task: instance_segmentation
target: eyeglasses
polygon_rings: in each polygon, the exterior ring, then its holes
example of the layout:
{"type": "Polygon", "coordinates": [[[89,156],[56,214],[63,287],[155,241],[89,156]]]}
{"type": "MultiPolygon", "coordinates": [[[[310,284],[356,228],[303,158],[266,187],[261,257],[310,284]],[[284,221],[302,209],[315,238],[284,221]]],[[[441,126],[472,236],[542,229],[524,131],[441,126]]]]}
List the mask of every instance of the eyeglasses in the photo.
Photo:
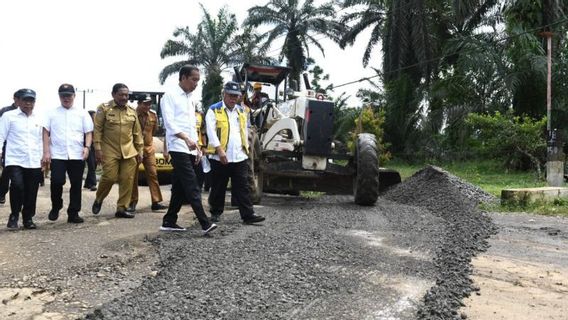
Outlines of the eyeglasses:
{"type": "Polygon", "coordinates": [[[21,99],[24,101],[27,102],[35,102],[35,98],[30,97],[26,97],[21,99]]]}
{"type": "Polygon", "coordinates": [[[68,98],[73,96],[73,94],[69,93],[63,93],[58,95],[60,96],[58,97],[63,98],[68,98]]]}

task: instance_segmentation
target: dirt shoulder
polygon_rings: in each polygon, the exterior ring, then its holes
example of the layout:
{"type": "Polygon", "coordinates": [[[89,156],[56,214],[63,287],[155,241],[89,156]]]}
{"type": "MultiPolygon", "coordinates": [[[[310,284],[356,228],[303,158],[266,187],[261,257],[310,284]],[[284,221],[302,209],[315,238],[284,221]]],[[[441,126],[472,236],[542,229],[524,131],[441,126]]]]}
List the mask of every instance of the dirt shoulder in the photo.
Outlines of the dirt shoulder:
{"type": "MultiPolygon", "coordinates": [[[[146,278],[156,275],[158,258],[156,249],[150,241],[157,236],[163,213],[151,212],[148,187],[140,187],[139,213],[135,219],[114,219],[115,204],[118,190],[116,184],[108,197],[104,202],[100,216],[94,216],[90,209],[96,192],[83,191],[82,215],[86,221],[78,226],[66,223],[66,210],[62,210],[59,220],[54,222],[48,221],[47,216],[50,206],[48,181],[38,195],[38,210],[34,220],[38,226],[37,230],[8,231],[5,226],[10,211],[8,203],[0,206],[0,259],[0,299],[2,303],[0,310],[0,319],[73,319],[91,309],[124,294],[136,287],[146,278]]],[[[184,225],[191,224],[190,215],[182,214],[179,218],[184,225]]],[[[169,188],[165,185],[162,189],[165,200],[169,198],[169,188]]],[[[64,195],[64,204],[68,203],[68,194],[66,189],[64,195]]]]}
{"type": "Polygon", "coordinates": [[[490,214],[499,229],[499,233],[489,239],[490,249],[473,260],[474,274],[472,278],[480,290],[464,302],[467,306],[461,310],[471,319],[513,319],[517,320],[542,319],[565,319],[568,312],[568,249],[568,219],[560,217],[550,217],[530,215],[521,213],[509,214],[490,214]]]}

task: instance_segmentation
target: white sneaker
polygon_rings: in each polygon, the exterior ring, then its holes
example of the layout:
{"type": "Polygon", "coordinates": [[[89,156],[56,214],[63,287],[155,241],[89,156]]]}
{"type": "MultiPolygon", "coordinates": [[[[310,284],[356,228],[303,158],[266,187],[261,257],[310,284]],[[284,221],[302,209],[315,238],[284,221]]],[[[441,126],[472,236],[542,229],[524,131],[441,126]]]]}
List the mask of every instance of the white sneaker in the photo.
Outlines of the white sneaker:
{"type": "Polygon", "coordinates": [[[160,227],[160,231],[171,231],[175,232],[186,231],[186,228],[180,226],[176,224],[171,224],[167,223],[169,224],[164,224],[160,227]]]}
{"type": "Polygon", "coordinates": [[[217,227],[217,225],[213,223],[213,224],[210,225],[210,227],[204,230],[203,229],[203,234],[205,235],[210,234],[208,233],[216,229],[217,227]]]}

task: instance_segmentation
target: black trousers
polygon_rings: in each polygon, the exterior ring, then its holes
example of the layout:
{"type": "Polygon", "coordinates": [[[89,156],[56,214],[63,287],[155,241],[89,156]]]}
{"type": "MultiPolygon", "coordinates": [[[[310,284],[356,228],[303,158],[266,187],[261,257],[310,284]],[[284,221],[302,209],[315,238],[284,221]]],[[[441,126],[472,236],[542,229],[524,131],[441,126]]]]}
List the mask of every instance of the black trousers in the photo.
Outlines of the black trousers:
{"type": "Polygon", "coordinates": [[[8,191],[9,189],[10,183],[9,176],[6,169],[5,168],[0,176],[0,197],[4,197],[8,191]]]}
{"type": "Polygon", "coordinates": [[[203,230],[210,228],[210,222],[203,208],[200,189],[197,183],[197,178],[193,166],[195,160],[195,156],[180,152],[170,152],[170,155],[173,168],[172,177],[172,186],[171,197],[169,207],[163,219],[163,223],[176,223],[178,218],[178,213],[185,199],[189,202],[203,230]]]}
{"type": "Polygon", "coordinates": [[[197,184],[200,190],[202,190],[204,184],[205,174],[203,171],[203,167],[202,167],[201,163],[197,163],[199,164],[193,165],[193,166],[197,181],[197,184]]]}
{"type": "Polygon", "coordinates": [[[91,146],[91,148],[89,152],[89,155],[86,161],[87,167],[88,168],[87,173],[84,184],[85,185],[83,186],[88,188],[93,187],[97,185],[96,176],[96,163],[94,146],[91,146]]]}
{"type": "Polygon", "coordinates": [[[250,187],[247,182],[248,168],[247,160],[235,163],[229,163],[225,166],[215,159],[210,159],[211,167],[210,175],[211,181],[211,187],[208,200],[211,214],[215,215],[219,215],[223,213],[224,208],[226,191],[229,179],[231,179],[231,189],[232,197],[238,206],[241,218],[245,219],[255,213],[250,195],[250,187]]]}
{"type": "MultiPolygon", "coordinates": [[[[5,169],[0,176],[0,197],[5,196],[8,191],[9,191],[9,176],[5,169]]],[[[2,153],[1,164],[3,168],[5,168],[4,163],[5,165],[5,158],[6,144],[5,142],[2,149],[2,153]]]]}
{"type": "Polygon", "coordinates": [[[22,217],[24,222],[32,220],[36,210],[37,195],[42,174],[41,168],[25,168],[18,166],[9,166],[5,168],[11,181],[10,192],[10,198],[11,214],[19,218],[19,213],[22,212],[22,217]]]}
{"type": "Polygon", "coordinates": [[[50,185],[52,209],[59,210],[63,207],[63,201],[62,196],[63,186],[66,182],[66,174],[68,175],[70,183],[70,198],[67,212],[70,217],[77,216],[81,209],[82,183],[82,178],[85,164],[83,160],[66,160],[52,159],[51,162],[51,187],[50,185]]]}

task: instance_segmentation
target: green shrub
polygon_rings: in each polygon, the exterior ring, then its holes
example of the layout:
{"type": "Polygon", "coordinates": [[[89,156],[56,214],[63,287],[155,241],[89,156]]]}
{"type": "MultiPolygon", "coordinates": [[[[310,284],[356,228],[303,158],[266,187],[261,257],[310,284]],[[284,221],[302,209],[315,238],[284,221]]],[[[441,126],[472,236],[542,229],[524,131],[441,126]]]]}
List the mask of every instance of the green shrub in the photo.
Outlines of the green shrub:
{"type": "Polygon", "coordinates": [[[473,150],[482,157],[487,157],[502,160],[506,168],[511,169],[520,169],[525,170],[531,168],[535,168],[540,173],[541,168],[546,156],[546,143],[545,136],[546,118],[539,120],[535,120],[529,117],[525,117],[515,116],[511,113],[502,114],[497,112],[491,115],[472,113],[466,118],[466,123],[470,128],[472,133],[470,137],[470,142],[473,150]]]}
{"type": "Polygon", "coordinates": [[[387,147],[383,140],[384,131],[383,128],[385,119],[385,115],[384,111],[375,111],[370,107],[363,107],[358,117],[354,119],[352,131],[348,142],[348,146],[351,151],[355,151],[355,142],[359,133],[370,133],[375,135],[379,154],[379,163],[382,165],[390,160],[391,154],[387,151],[387,147]]]}

